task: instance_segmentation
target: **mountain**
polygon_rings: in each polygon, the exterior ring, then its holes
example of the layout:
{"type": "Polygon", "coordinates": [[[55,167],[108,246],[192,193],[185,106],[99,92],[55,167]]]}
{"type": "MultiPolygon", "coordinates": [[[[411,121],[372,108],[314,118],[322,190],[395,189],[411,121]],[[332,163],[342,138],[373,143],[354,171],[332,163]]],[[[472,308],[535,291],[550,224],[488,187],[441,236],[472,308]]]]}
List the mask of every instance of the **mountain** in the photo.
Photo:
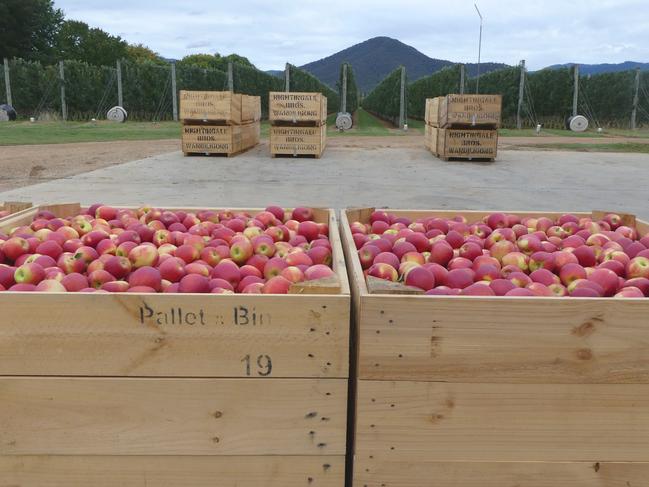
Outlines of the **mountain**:
{"type": "MultiPolygon", "coordinates": [[[[644,63],[632,61],[626,61],[622,63],[612,64],[605,63],[601,64],[580,64],[579,66],[580,74],[585,75],[591,75],[595,74],[619,72],[623,71],[632,70],[639,68],[643,71],[649,71],[649,63],[644,63]]],[[[559,64],[550,66],[545,69],[559,69],[574,66],[574,63],[568,63],[566,64],[559,64]]]]}
{"type": "Polygon", "coordinates": [[[266,73],[277,77],[284,78],[285,72],[284,70],[269,70],[264,72],[266,72],[266,73]]]}
{"type": "MultiPolygon", "coordinates": [[[[456,64],[450,61],[430,58],[413,47],[388,37],[375,37],[334,54],[318,61],[312,62],[301,67],[335,89],[339,76],[340,65],[344,62],[348,62],[352,65],[358,86],[362,92],[367,93],[382,81],[388,74],[401,65],[406,67],[408,78],[410,82],[429,75],[445,67],[456,64]]],[[[481,72],[484,73],[505,67],[503,63],[481,63],[481,72]]],[[[466,64],[468,76],[474,76],[477,72],[477,64],[466,64]]]]}

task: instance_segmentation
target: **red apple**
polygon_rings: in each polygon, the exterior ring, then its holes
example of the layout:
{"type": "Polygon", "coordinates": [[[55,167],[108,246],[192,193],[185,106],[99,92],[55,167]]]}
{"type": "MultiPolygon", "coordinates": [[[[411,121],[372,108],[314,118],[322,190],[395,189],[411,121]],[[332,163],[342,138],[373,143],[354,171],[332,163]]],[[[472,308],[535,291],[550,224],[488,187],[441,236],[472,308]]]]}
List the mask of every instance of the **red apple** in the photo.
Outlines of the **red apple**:
{"type": "Polygon", "coordinates": [[[433,274],[423,267],[422,266],[411,269],[407,274],[405,280],[405,284],[409,286],[413,286],[427,291],[435,287],[435,279],[433,274]]]}
{"type": "Polygon", "coordinates": [[[79,292],[83,289],[88,288],[88,282],[87,278],[83,275],[79,273],[69,273],[61,280],[61,284],[65,287],[68,292],[79,292]]]}
{"type": "Polygon", "coordinates": [[[379,263],[371,266],[368,271],[368,275],[379,278],[395,282],[399,279],[399,275],[396,269],[392,266],[388,264],[384,263],[379,263]]]}
{"type": "Polygon", "coordinates": [[[262,292],[265,294],[287,294],[291,285],[293,284],[291,281],[281,276],[275,276],[269,280],[263,285],[262,292]]]}
{"type": "Polygon", "coordinates": [[[637,256],[631,259],[626,268],[627,276],[628,279],[639,278],[649,278],[649,258],[645,257],[637,256]]]}
{"type": "Polygon", "coordinates": [[[586,279],[587,275],[586,271],[582,265],[574,263],[568,263],[563,266],[560,270],[559,276],[562,284],[565,286],[570,286],[570,284],[577,280],[582,279],[586,279]]]}
{"type": "Polygon", "coordinates": [[[30,263],[19,266],[15,271],[14,276],[14,281],[18,284],[31,284],[36,285],[40,282],[45,278],[45,271],[43,267],[35,263],[30,263]]]}
{"type": "Polygon", "coordinates": [[[161,282],[162,278],[159,270],[149,266],[143,266],[135,270],[129,275],[128,280],[131,288],[148,287],[153,289],[157,292],[159,292],[161,288],[161,282]]]}

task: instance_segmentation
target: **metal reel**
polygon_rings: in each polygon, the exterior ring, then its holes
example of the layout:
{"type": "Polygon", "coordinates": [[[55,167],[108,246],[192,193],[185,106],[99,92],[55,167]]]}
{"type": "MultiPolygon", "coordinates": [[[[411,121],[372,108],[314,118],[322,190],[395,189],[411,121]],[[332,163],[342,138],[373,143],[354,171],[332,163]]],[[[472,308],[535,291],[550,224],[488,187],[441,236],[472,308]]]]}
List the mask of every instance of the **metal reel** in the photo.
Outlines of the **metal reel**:
{"type": "Polygon", "coordinates": [[[589,125],[589,122],[587,118],[581,115],[576,115],[578,116],[571,117],[569,121],[569,127],[571,131],[576,132],[583,132],[587,130],[589,125]]]}
{"type": "Polygon", "coordinates": [[[118,123],[122,123],[126,122],[128,115],[126,111],[122,106],[116,106],[112,108],[107,112],[107,120],[118,123]]]}
{"type": "Polygon", "coordinates": [[[336,122],[336,128],[343,131],[351,129],[353,125],[353,122],[351,114],[344,112],[342,112],[337,115],[336,122]]]}

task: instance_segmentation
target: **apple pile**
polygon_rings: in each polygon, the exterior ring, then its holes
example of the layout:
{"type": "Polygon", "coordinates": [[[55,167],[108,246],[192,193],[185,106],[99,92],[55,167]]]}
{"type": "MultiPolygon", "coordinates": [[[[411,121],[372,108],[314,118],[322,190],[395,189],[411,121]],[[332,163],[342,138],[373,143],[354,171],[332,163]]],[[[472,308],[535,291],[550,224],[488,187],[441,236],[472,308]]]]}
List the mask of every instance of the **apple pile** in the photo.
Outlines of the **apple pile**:
{"type": "Polygon", "coordinates": [[[368,225],[357,221],[350,224],[359,259],[365,275],[396,282],[422,289],[428,295],[616,297],[649,297],[649,234],[640,239],[636,229],[623,225],[620,215],[608,214],[600,222],[566,213],[555,220],[545,217],[533,218],[495,212],[476,222],[469,222],[463,215],[448,219],[431,216],[414,221],[383,211],[373,211],[368,225]]]}
{"type": "Polygon", "coordinates": [[[4,218],[10,215],[10,212],[7,210],[0,210],[0,218],[4,218]]]}
{"type": "Polygon", "coordinates": [[[204,210],[195,212],[175,211],[146,207],[135,210],[123,209],[97,204],[70,218],[58,218],[49,211],[40,211],[29,225],[12,229],[9,235],[0,234],[0,291],[186,293],[253,293],[286,294],[293,283],[320,279],[332,276],[332,249],[328,237],[328,225],[315,222],[312,208],[300,207],[288,212],[275,205],[255,214],[233,211],[204,210]]]}

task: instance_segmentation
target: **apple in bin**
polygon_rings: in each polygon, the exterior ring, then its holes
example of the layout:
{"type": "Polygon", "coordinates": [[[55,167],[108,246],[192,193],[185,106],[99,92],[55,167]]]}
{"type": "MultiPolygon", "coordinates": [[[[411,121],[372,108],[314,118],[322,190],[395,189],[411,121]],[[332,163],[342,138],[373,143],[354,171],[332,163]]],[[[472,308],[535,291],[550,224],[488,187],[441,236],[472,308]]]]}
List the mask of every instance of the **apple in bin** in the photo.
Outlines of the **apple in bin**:
{"type": "Polygon", "coordinates": [[[460,294],[467,295],[551,296],[600,297],[649,295],[649,236],[639,236],[636,229],[622,225],[619,215],[611,214],[599,221],[567,214],[557,217],[520,217],[504,213],[493,213],[478,221],[459,216],[442,218],[431,215],[412,220],[394,215],[387,211],[376,211],[367,223],[357,221],[350,227],[365,274],[423,288],[427,294],[440,295],[460,294]],[[435,281],[430,290],[426,271],[433,272],[435,281]],[[418,285],[417,278],[424,281],[418,285]]]}

